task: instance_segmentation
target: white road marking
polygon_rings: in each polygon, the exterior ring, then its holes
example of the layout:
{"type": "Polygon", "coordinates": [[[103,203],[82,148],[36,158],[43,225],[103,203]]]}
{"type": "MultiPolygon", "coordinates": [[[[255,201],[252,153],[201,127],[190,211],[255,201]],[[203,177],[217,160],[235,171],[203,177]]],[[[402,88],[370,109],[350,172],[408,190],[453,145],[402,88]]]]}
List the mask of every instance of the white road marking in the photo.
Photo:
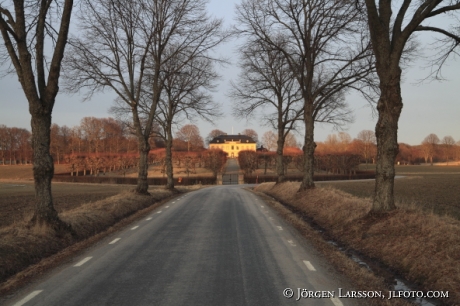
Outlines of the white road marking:
{"type": "Polygon", "coordinates": [[[35,291],[34,291],[28,295],[26,297],[15,304],[12,306],[21,306],[23,305],[32,299],[43,291],[44,290],[37,290],[35,291]]]}
{"type": "Polygon", "coordinates": [[[164,208],[169,208],[171,206],[167,206],[164,208]]]}
{"type": "Polygon", "coordinates": [[[152,217],[150,217],[145,220],[149,221],[152,220],[152,217]]]}
{"type": "Polygon", "coordinates": [[[120,240],[121,240],[121,238],[117,238],[115,239],[108,244],[114,244],[120,240]]]}
{"type": "Polygon", "coordinates": [[[87,262],[93,258],[91,257],[87,257],[78,263],[73,266],[75,267],[79,267],[86,263],[87,262]]]}
{"type": "Polygon", "coordinates": [[[296,245],[292,240],[288,240],[288,243],[292,245],[290,246],[296,246],[296,245]]]}
{"type": "Polygon", "coordinates": [[[158,211],[157,214],[163,213],[162,212],[162,211],[158,211]]]}
{"type": "Polygon", "coordinates": [[[342,302],[337,298],[333,297],[331,297],[331,300],[335,306],[343,306],[342,302]]]}
{"type": "Polygon", "coordinates": [[[280,226],[277,226],[277,228],[281,231],[284,229],[280,226]]]}
{"type": "Polygon", "coordinates": [[[303,261],[307,268],[311,271],[316,271],[316,270],[312,264],[308,261],[304,261],[306,260],[303,261]]]}
{"type": "Polygon", "coordinates": [[[271,217],[268,218],[271,220],[273,220],[273,218],[271,217]]]}
{"type": "Polygon", "coordinates": [[[264,208],[264,206],[261,206],[261,208],[264,208]]]}
{"type": "Polygon", "coordinates": [[[172,204],[176,203],[174,202],[176,201],[172,202],[172,204]]]}
{"type": "Polygon", "coordinates": [[[140,226],[135,226],[130,229],[133,230],[134,230],[138,228],[140,226]]]}

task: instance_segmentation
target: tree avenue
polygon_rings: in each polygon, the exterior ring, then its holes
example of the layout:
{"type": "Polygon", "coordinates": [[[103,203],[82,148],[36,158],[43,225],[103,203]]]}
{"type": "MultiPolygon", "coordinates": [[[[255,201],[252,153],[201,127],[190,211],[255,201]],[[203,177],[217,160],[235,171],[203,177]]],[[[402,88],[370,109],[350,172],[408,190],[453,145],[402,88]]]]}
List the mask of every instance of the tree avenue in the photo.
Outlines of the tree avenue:
{"type": "Polygon", "coordinates": [[[48,0],[29,2],[16,0],[0,2],[0,29],[2,36],[4,50],[0,50],[1,59],[12,64],[29,104],[29,111],[31,115],[33,158],[33,170],[36,196],[33,223],[48,224],[58,229],[68,227],[59,218],[54,206],[51,191],[51,182],[54,172],[53,160],[50,154],[50,140],[51,118],[56,96],[59,90],[58,84],[61,71],[61,65],[67,41],[73,6],[73,0],[56,1],[48,0]],[[48,46],[45,47],[47,40],[54,40],[51,49],[51,59],[47,55],[48,46]]]}
{"type": "Polygon", "coordinates": [[[277,183],[282,183],[285,179],[285,172],[283,158],[283,151],[288,133],[296,128],[296,124],[301,121],[303,109],[301,103],[301,98],[298,85],[286,59],[281,51],[273,48],[262,40],[250,37],[244,45],[239,49],[241,59],[240,66],[241,72],[237,83],[232,83],[232,89],[230,92],[230,96],[235,99],[233,107],[234,116],[238,118],[245,117],[248,119],[255,116],[256,111],[267,108],[272,111],[268,113],[262,113],[263,121],[277,131],[276,162],[277,183]]]}
{"type": "Polygon", "coordinates": [[[210,59],[207,55],[208,51],[224,40],[221,34],[221,21],[211,19],[206,12],[206,0],[155,0],[151,1],[105,0],[97,1],[83,0],[79,16],[81,36],[72,40],[72,48],[66,60],[68,87],[69,91],[77,91],[84,88],[88,90],[88,99],[94,92],[109,89],[118,95],[118,105],[113,109],[117,114],[131,119],[133,129],[137,135],[140,155],[137,193],[147,193],[148,155],[150,148],[149,141],[159,105],[164,97],[165,80],[184,72],[184,67],[191,66],[191,60],[210,59]]]}
{"type": "Polygon", "coordinates": [[[313,176],[314,168],[314,153],[316,145],[314,139],[314,126],[316,121],[341,125],[352,120],[344,98],[347,91],[352,88],[361,90],[374,70],[372,63],[372,52],[365,29],[364,21],[354,1],[316,0],[305,1],[297,0],[246,0],[237,6],[237,31],[251,41],[261,41],[265,47],[278,52],[286,62],[293,77],[297,82],[298,89],[302,104],[304,143],[303,149],[304,155],[303,180],[299,190],[314,188],[313,176]]]}

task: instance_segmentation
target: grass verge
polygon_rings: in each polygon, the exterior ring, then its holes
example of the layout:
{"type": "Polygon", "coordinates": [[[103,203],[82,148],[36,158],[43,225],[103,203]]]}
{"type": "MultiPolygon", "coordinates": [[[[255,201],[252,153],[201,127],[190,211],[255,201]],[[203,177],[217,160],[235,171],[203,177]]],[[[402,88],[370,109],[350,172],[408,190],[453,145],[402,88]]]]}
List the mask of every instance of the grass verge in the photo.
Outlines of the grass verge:
{"type": "Polygon", "coordinates": [[[74,209],[66,211],[60,214],[61,219],[72,226],[75,235],[60,235],[46,227],[29,227],[26,221],[6,227],[0,229],[0,281],[0,295],[6,294],[51,267],[55,266],[76,252],[87,247],[93,243],[146,214],[162,204],[175,194],[169,191],[157,188],[151,196],[139,195],[128,191],[96,202],[84,204],[74,209]]]}
{"type": "MultiPolygon", "coordinates": [[[[366,256],[384,264],[419,286],[426,291],[432,291],[436,290],[449,292],[449,298],[440,301],[449,305],[458,305],[460,301],[460,222],[452,218],[435,215],[413,209],[398,209],[392,212],[378,216],[369,216],[371,203],[369,199],[362,199],[332,188],[318,188],[301,193],[297,192],[300,183],[289,182],[276,185],[272,183],[263,184],[256,187],[255,191],[267,194],[290,206],[326,231],[328,236],[347,247],[358,251],[366,256]]],[[[346,275],[359,280],[360,276],[353,277],[354,272],[347,271],[346,275]]],[[[365,280],[360,286],[366,286],[365,280]]]]}

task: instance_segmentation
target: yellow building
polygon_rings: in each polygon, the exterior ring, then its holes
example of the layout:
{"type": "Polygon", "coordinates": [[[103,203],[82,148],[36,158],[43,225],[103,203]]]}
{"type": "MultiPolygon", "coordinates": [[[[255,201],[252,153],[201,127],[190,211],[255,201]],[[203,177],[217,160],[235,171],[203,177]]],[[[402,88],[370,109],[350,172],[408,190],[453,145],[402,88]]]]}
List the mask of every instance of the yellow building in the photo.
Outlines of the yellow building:
{"type": "Polygon", "coordinates": [[[237,158],[240,151],[245,151],[247,150],[256,151],[256,143],[251,137],[244,135],[221,135],[216,137],[210,141],[209,146],[210,149],[220,149],[228,154],[228,158],[237,158]]]}

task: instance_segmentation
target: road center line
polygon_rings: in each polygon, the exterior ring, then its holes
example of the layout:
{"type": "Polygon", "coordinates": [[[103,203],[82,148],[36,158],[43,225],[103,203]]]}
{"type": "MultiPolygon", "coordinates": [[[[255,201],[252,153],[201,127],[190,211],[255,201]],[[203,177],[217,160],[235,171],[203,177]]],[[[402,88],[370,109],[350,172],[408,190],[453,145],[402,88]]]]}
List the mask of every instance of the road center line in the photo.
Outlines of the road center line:
{"type": "Polygon", "coordinates": [[[162,211],[158,211],[157,214],[163,213],[162,212],[162,211]]]}
{"type": "Polygon", "coordinates": [[[167,206],[164,208],[169,208],[171,206],[167,206]]]}
{"type": "Polygon", "coordinates": [[[121,240],[121,238],[117,238],[115,239],[108,244],[114,244],[120,240],[121,240]]]}
{"type": "Polygon", "coordinates": [[[152,220],[152,217],[150,217],[145,220],[149,221],[152,220]]]}
{"type": "Polygon", "coordinates": [[[296,245],[292,240],[288,240],[288,243],[292,245],[290,246],[296,246],[296,245]]]}
{"type": "Polygon", "coordinates": [[[26,297],[15,304],[12,306],[21,306],[23,305],[32,299],[43,291],[44,290],[37,290],[35,291],[34,291],[28,295],[26,297]]]}
{"type": "Polygon", "coordinates": [[[277,226],[277,228],[281,231],[284,229],[280,226],[277,226]]]}
{"type": "Polygon", "coordinates": [[[304,261],[306,260],[303,261],[307,268],[311,271],[316,271],[316,270],[312,264],[308,261],[304,261]]]}
{"type": "Polygon", "coordinates": [[[133,230],[134,230],[138,228],[140,226],[135,226],[130,229],[133,230]]]}
{"type": "Polygon", "coordinates": [[[331,297],[331,300],[335,306],[343,306],[342,302],[337,298],[335,297],[331,297]]]}
{"type": "Polygon", "coordinates": [[[73,266],[75,267],[79,267],[86,263],[87,262],[93,258],[91,257],[87,257],[75,265],[73,266]]]}

